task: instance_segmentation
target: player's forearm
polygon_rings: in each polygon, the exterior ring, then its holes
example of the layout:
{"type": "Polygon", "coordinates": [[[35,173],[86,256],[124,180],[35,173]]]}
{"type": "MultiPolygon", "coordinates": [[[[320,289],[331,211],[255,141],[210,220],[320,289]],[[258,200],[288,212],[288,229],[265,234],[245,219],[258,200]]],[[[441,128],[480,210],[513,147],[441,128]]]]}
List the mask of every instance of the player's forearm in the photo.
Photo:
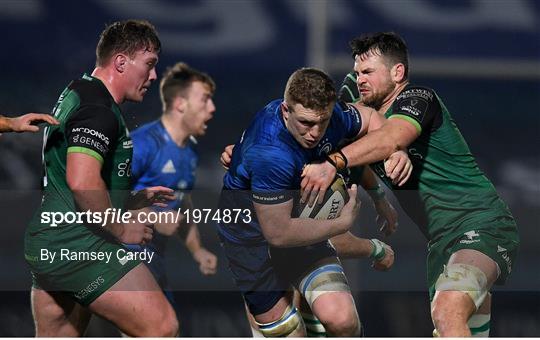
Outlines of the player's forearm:
{"type": "Polygon", "coordinates": [[[276,247],[289,247],[306,246],[327,240],[334,236],[344,232],[348,227],[345,222],[339,218],[331,220],[319,220],[304,218],[291,218],[288,223],[277,223],[274,225],[285,225],[285,227],[281,228],[275,232],[270,237],[266,237],[270,244],[276,247]]]}
{"type": "Polygon", "coordinates": [[[381,200],[386,199],[384,190],[380,186],[373,171],[367,166],[365,166],[365,169],[362,175],[361,181],[361,185],[366,192],[370,197],[374,204],[378,204],[381,200]]]}
{"type": "Polygon", "coordinates": [[[1,116],[0,117],[0,133],[3,132],[10,132],[13,130],[12,125],[11,119],[7,117],[1,116]]]}
{"type": "Polygon", "coordinates": [[[202,247],[201,243],[200,236],[197,225],[193,223],[188,226],[188,231],[185,238],[185,243],[186,247],[190,252],[192,255],[202,247]]]}
{"type": "MultiPolygon", "coordinates": [[[[102,218],[105,218],[107,209],[112,209],[112,203],[104,182],[100,179],[98,180],[79,183],[70,183],[68,180],[68,184],[73,194],[73,196],[79,210],[83,212],[89,211],[92,213],[101,213],[102,218]]],[[[106,224],[103,227],[116,237],[119,237],[122,229],[121,224],[113,222],[111,217],[111,221],[102,221],[106,224]]]]}
{"type": "Polygon", "coordinates": [[[335,248],[340,258],[368,258],[373,250],[373,246],[371,242],[367,239],[360,238],[355,236],[349,232],[337,235],[331,238],[331,241],[335,248]]]}
{"type": "Polygon", "coordinates": [[[365,166],[362,175],[360,182],[360,184],[364,190],[368,191],[379,186],[375,175],[371,169],[367,166],[365,166]]]}
{"type": "Polygon", "coordinates": [[[383,128],[370,132],[358,140],[346,146],[341,150],[347,159],[348,163],[348,167],[363,165],[366,165],[387,159],[391,154],[399,150],[403,147],[393,138],[385,133],[384,128],[383,128]]]}
{"type": "MultiPolygon", "coordinates": [[[[180,233],[180,237],[184,240],[186,248],[189,250],[192,255],[202,247],[198,227],[196,223],[192,223],[187,225],[187,231],[183,232],[179,229],[180,233]]],[[[183,202],[184,210],[193,210],[193,204],[191,194],[186,194],[183,202]]]]}

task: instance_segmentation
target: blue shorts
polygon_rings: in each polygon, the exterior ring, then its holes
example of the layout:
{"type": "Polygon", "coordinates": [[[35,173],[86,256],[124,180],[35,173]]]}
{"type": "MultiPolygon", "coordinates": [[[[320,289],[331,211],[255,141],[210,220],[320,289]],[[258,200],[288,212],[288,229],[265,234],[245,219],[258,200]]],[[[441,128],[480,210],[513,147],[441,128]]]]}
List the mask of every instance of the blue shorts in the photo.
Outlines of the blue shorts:
{"type": "Polygon", "coordinates": [[[251,313],[257,315],[270,310],[285,293],[290,289],[291,285],[296,286],[303,277],[310,271],[319,260],[337,255],[335,250],[328,241],[305,247],[283,248],[275,248],[270,246],[265,242],[253,245],[244,245],[231,242],[220,235],[221,243],[227,257],[230,271],[237,286],[242,294],[251,313]]]}

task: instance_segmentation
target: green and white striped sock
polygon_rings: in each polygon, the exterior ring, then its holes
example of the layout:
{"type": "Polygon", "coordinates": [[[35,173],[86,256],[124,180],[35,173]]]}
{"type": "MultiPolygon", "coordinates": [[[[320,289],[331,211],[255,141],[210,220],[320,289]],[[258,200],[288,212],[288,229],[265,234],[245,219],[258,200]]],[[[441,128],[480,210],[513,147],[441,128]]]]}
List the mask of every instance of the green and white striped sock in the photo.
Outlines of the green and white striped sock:
{"type": "Polygon", "coordinates": [[[326,331],[324,327],[320,321],[317,317],[310,313],[303,313],[302,311],[301,315],[303,319],[306,329],[307,337],[327,337],[326,331]]]}

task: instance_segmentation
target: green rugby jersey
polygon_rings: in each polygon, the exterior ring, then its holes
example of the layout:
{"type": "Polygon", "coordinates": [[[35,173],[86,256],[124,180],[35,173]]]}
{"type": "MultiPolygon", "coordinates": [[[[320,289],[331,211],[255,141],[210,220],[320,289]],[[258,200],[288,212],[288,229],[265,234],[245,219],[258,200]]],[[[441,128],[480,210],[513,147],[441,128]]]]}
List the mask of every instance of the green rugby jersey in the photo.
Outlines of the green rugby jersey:
{"type": "Polygon", "coordinates": [[[383,162],[372,164],[374,170],[393,191],[402,206],[428,239],[435,241],[446,233],[472,227],[482,229],[503,225],[513,226],[515,222],[507,206],[499,197],[494,187],[479,168],[464,139],[444,104],[434,91],[428,88],[408,85],[398,96],[385,115],[387,119],[404,119],[414,125],[421,135],[408,147],[408,153],[414,167],[411,177],[403,187],[397,187],[386,177],[383,162]]]}
{"type": "Polygon", "coordinates": [[[96,159],[102,164],[101,174],[111,197],[113,207],[121,208],[130,189],[131,164],[132,156],[132,142],[120,109],[103,83],[98,79],[85,74],[79,79],[72,81],[60,96],[53,110],[55,118],[61,123],[57,126],[50,126],[45,129],[43,152],[44,175],[43,182],[43,196],[41,206],[30,223],[29,232],[35,232],[51,226],[45,223],[41,223],[41,212],[73,212],[77,211],[74,199],[66,180],[66,166],[67,154],[74,152],[87,154],[96,159]]]}

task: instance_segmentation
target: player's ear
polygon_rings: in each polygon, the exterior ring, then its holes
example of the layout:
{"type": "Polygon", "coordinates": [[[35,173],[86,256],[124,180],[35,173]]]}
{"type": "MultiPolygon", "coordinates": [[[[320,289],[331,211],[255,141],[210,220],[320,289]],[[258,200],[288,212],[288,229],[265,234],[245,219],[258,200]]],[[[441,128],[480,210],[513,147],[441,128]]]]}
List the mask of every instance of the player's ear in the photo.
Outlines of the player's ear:
{"type": "Polygon", "coordinates": [[[173,101],[173,107],[174,107],[176,111],[178,111],[182,113],[185,111],[187,103],[186,99],[181,96],[176,96],[173,101]]]}
{"type": "Polygon", "coordinates": [[[281,105],[281,109],[284,120],[287,121],[289,117],[289,112],[290,114],[287,104],[284,102],[282,102],[281,105]]]}
{"type": "Polygon", "coordinates": [[[396,83],[400,83],[404,81],[405,69],[405,68],[404,64],[400,63],[398,63],[394,65],[391,70],[391,74],[392,80],[396,83]]]}
{"type": "Polygon", "coordinates": [[[125,67],[127,62],[127,57],[123,54],[120,53],[115,55],[113,61],[115,69],[120,73],[122,73],[125,71],[125,67]]]}

